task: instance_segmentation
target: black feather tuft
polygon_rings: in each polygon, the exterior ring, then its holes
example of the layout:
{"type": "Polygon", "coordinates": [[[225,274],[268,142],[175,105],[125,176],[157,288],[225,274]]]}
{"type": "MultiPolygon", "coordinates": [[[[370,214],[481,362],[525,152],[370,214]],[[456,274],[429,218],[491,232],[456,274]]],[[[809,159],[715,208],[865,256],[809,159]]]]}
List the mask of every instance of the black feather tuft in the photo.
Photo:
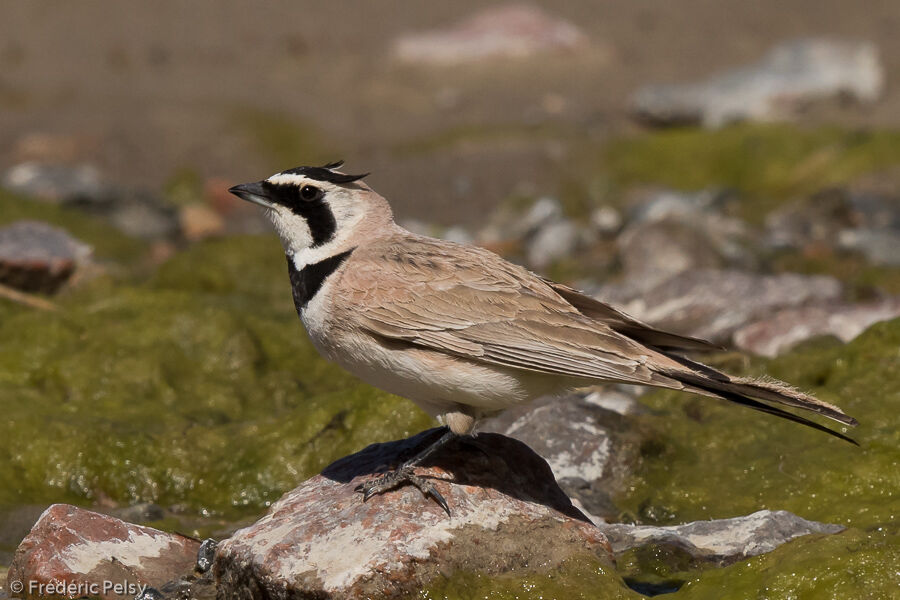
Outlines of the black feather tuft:
{"type": "Polygon", "coordinates": [[[368,173],[355,175],[338,173],[333,170],[343,165],[343,161],[336,161],[320,167],[302,166],[281,172],[285,174],[300,175],[314,180],[338,184],[346,184],[354,182],[364,178],[370,174],[368,173]]]}

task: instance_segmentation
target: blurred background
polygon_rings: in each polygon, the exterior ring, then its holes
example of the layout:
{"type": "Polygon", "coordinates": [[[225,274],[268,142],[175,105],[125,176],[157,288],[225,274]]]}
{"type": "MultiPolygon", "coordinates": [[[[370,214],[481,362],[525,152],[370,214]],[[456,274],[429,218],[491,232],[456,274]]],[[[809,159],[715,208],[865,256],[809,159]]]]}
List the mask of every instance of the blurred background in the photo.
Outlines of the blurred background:
{"type": "MultiPolygon", "coordinates": [[[[373,442],[411,435],[432,423],[409,403],[365,387],[317,357],[294,314],[280,246],[255,208],[227,195],[226,188],[289,168],[345,159],[347,172],[372,172],[366,182],[390,200],[398,222],[415,231],[480,245],[620,306],[638,318],[737,348],[709,359],[718,366],[749,374],[772,373],[838,404],[860,419],[860,451],[759,417],[681,396],[606,390],[635,409],[607,435],[614,448],[600,478],[576,477],[563,486],[592,514],[611,521],[665,524],[745,514],[766,506],[857,528],[864,559],[834,547],[809,547],[829,574],[849,561],[886,590],[899,575],[883,566],[898,558],[900,354],[900,2],[668,0],[522,3],[220,2],[3,2],[0,13],[0,412],[0,569],[48,503],[66,501],[197,535],[224,536],[329,462],[373,442]]],[[[620,563],[631,578],[702,579],[696,564],[671,566],[636,555],[620,563]]],[[[539,448],[540,440],[575,435],[560,431],[521,438],[547,457],[563,448],[539,448]]],[[[829,590],[850,584],[836,575],[829,590]]],[[[758,585],[757,570],[741,575],[758,585]]]]}

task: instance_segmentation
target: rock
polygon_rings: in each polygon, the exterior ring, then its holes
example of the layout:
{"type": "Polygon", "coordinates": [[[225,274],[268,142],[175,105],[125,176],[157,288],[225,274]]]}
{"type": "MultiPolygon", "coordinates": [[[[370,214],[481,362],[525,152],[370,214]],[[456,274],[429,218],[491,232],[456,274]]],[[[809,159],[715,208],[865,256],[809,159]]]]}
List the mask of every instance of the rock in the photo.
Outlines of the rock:
{"type": "Polygon", "coordinates": [[[596,522],[617,518],[619,511],[611,499],[623,490],[626,481],[639,459],[641,436],[629,416],[641,411],[633,396],[609,387],[598,388],[575,392],[559,398],[543,398],[529,404],[511,408],[500,415],[484,421],[479,425],[479,431],[502,433],[522,441],[548,462],[560,486],[569,496],[578,501],[596,522]]]}
{"type": "Polygon", "coordinates": [[[550,16],[533,5],[511,4],[485,8],[463,21],[449,28],[403,35],[394,42],[392,52],[395,58],[405,62],[433,65],[476,63],[484,59],[523,57],[546,52],[571,51],[585,44],[586,37],[574,24],[550,16]]]}
{"type": "Polygon", "coordinates": [[[900,205],[900,197],[895,192],[886,194],[850,186],[845,188],[831,188],[799,201],[769,215],[766,221],[766,246],[776,249],[793,249],[828,248],[832,250],[858,252],[873,264],[888,266],[900,266],[900,205]]]}
{"type": "Polygon", "coordinates": [[[877,265],[895,267],[900,265],[900,229],[849,229],[841,232],[838,238],[838,244],[842,249],[860,252],[870,262],[877,265]]]}
{"type": "Polygon", "coordinates": [[[178,215],[181,231],[185,239],[193,242],[224,234],[226,227],[226,223],[223,217],[213,209],[203,204],[191,204],[181,208],[178,215]]]}
{"type": "Polygon", "coordinates": [[[598,233],[604,236],[611,236],[616,234],[622,228],[623,220],[621,213],[612,206],[605,205],[597,208],[591,212],[590,221],[593,226],[598,233]]]}
{"type": "Polygon", "coordinates": [[[844,530],[843,526],[809,521],[786,511],[762,510],[743,517],[706,521],[698,521],[682,525],[661,527],[620,524],[603,525],[601,528],[608,537],[617,556],[631,549],[646,546],[673,546],[688,553],[691,557],[719,565],[723,565],[768,552],[797,537],[812,534],[833,534],[844,530]]]}
{"type": "Polygon", "coordinates": [[[843,189],[829,189],[792,203],[767,215],[765,225],[765,246],[776,249],[800,249],[813,244],[823,244],[832,245],[841,231],[850,227],[855,227],[861,224],[861,217],[854,209],[849,195],[843,189]]]}
{"type": "Polygon", "coordinates": [[[355,487],[388,465],[396,464],[441,433],[432,429],[406,440],[369,446],[359,453],[341,459],[279,500],[263,519],[219,544],[213,568],[222,600],[258,598],[323,597],[339,599],[396,596],[417,593],[437,577],[459,570],[489,574],[551,567],[570,557],[588,554],[607,561],[609,546],[602,534],[577,510],[557,485],[547,464],[520,442],[490,432],[444,448],[416,472],[430,477],[451,507],[452,517],[413,487],[406,486],[363,502],[355,487]]]}
{"type": "Polygon", "coordinates": [[[884,233],[886,238],[900,236],[900,197],[895,192],[871,191],[862,186],[830,188],[795,202],[769,214],[766,219],[766,246],[776,249],[802,249],[815,246],[822,246],[844,250],[858,250],[865,253],[866,239],[869,233],[884,233]]]}
{"type": "Polygon", "coordinates": [[[170,239],[175,238],[179,235],[179,227],[178,216],[174,208],[165,205],[159,196],[138,191],[120,191],[113,201],[90,206],[78,202],[79,207],[95,212],[108,218],[114,227],[132,237],[148,240],[170,239]]]}
{"type": "Polygon", "coordinates": [[[692,226],[676,221],[658,221],[660,222],[643,223],[627,228],[618,238],[616,242],[618,256],[623,268],[626,285],[636,290],[647,290],[683,272],[696,269],[708,269],[724,267],[725,263],[717,251],[715,244],[701,231],[692,226]]]}
{"type": "Polygon", "coordinates": [[[543,227],[564,218],[561,204],[556,198],[544,196],[537,199],[524,214],[515,218],[512,222],[508,224],[504,233],[506,238],[522,238],[533,235],[543,227]]]}
{"type": "MultiPolygon", "coordinates": [[[[628,203],[627,218],[629,223],[659,222],[671,219],[682,221],[692,221],[712,214],[717,218],[722,218],[722,210],[736,198],[728,192],[714,189],[708,189],[695,192],[685,192],[663,188],[644,188],[636,191],[628,203]]],[[[735,226],[738,222],[729,225],[735,226]]]]}
{"type": "Polygon", "coordinates": [[[489,223],[478,232],[477,239],[480,245],[502,252],[505,245],[509,245],[511,249],[520,250],[524,249],[524,261],[532,268],[543,269],[560,259],[571,255],[585,240],[587,232],[583,232],[575,223],[564,215],[562,206],[556,198],[544,196],[536,199],[524,212],[520,207],[509,205],[503,206],[491,216],[489,223]]]}
{"type": "Polygon", "coordinates": [[[208,572],[212,567],[215,557],[216,551],[218,547],[218,541],[211,538],[206,538],[201,544],[198,550],[197,563],[196,567],[197,571],[204,573],[208,572]]]}
{"type": "Polygon", "coordinates": [[[14,166],[5,173],[1,184],[10,191],[47,201],[72,207],[107,218],[118,229],[129,236],[146,239],[174,238],[179,232],[176,212],[156,195],[140,190],[120,189],[104,179],[98,169],[87,164],[74,167],[29,162],[14,166]]]}
{"type": "Polygon", "coordinates": [[[747,250],[751,245],[748,227],[741,221],[724,215],[721,210],[730,199],[730,195],[711,190],[694,193],[685,193],[668,190],[650,190],[631,203],[628,213],[628,224],[616,240],[619,260],[623,268],[627,285],[637,292],[649,289],[684,271],[707,268],[736,267],[748,268],[755,265],[755,257],[747,250]]]}
{"type": "Polygon", "coordinates": [[[441,234],[440,238],[450,241],[463,244],[474,244],[474,238],[468,230],[460,226],[452,226],[447,229],[441,234]]]}
{"type": "Polygon", "coordinates": [[[78,265],[87,261],[93,250],[87,245],[69,235],[66,231],[39,221],[19,221],[0,229],[0,283],[25,291],[34,292],[53,293],[70,278],[78,265]]]}
{"type": "Polygon", "coordinates": [[[162,588],[169,582],[191,573],[196,563],[199,542],[190,538],[124,522],[118,519],[64,504],[55,504],[46,510],[17,549],[8,573],[9,586],[12,591],[15,582],[21,582],[21,598],[36,598],[44,596],[123,598],[132,599],[151,588],[162,588]]]}
{"type": "Polygon", "coordinates": [[[547,267],[558,260],[571,255],[579,245],[580,239],[580,231],[573,222],[567,219],[562,219],[552,222],[540,228],[527,242],[527,262],[531,267],[539,270],[547,267]]]}
{"type": "Polygon", "coordinates": [[[90,165],[69,166],[36,162],[25,162],[12,167],[5,172],[2,178],[3,187],[15,193],[33,197],[56,203],[65,203],[73,200],[85,198],[107,197],[110,192],[109,186],[103,179],[98,169],[90,165]]]}
{"type": "Polygon", "coordinates": [[[479,230],[476,236],[479,243],[483,245],[490,245],[512,241],[521,241],[537,232],[539,228],[563,217],[562,206],[556,198],[548,197],[539,197],[524,212],[520,206],[515,206],[509,203],[503,204],[490,216],[486,225],[479,230]]]}
{"type": "MultiPolygon", "coordinates": [[[[722,343],[728,342],[735,330],[748,323],[781,308],[795,307],[838,300],[843,292],[840,282],[829,276],[807,276],[795,274],[760,275],[732,270],[700,269],[685,272],[643,292],[618,306],[628,314],[661,328],[722,343]]],[[[603,300],[610,300],[610,295],[602,288],[597,295],[603,300]]],[[[612,290],[619,296],[623,292],[612,290]]]]}
{"type": "Polygon", "coordinates": [[[900,298],[894,297],[875,301],[850,305],[844,304],[817,305],[783,310],[761,320],[750,323],[734,332],[734,344],[740,349],[764,356],[774,357],[800,342],[816,336],[832,335],[846,343],[855,338],[872,324],[900,316],[900,298]]]}
{"type": "Polygon", "coordinates": [[[717,74],[702,82],[688,84],[654,85],[641,88],[632,98],[632,110],[642,119],[654,124],[668,125],[701,123],[708,127],[718,127],[734,121],[781,119],[810,102],[836,96],[848,96],[862,102],[871,102],[879,97],[884,87],[884,70],[875,47],[871,43],[815,39],[790,41],[776,46],[757,64],[717,74]]]}

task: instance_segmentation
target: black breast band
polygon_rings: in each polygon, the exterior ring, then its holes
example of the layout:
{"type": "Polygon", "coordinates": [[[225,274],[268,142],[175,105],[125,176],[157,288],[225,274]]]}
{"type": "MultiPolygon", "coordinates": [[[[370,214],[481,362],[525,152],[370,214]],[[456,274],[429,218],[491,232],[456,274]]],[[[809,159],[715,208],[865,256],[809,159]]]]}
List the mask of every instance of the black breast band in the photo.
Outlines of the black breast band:
{"type": "Polygon", "coordinates": [[[318,292],[326,280],[350,255],[355,248],[346,251],[306,266],[298,271],[291,257],[287,255],[289,274],[294,302],[298,314],[300,314],[307,304],[318,292]]]}

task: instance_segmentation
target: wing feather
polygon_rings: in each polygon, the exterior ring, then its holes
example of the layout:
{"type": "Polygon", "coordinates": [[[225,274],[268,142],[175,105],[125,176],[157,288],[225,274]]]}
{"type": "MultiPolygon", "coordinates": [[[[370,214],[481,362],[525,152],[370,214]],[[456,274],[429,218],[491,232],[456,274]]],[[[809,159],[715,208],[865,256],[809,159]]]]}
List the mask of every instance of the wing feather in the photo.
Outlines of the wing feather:
{"type": "Polygon", "coordinates": [[[647,358],[641,346],[614,331],[607,325],[583,315],[541,280],[523,268],[513,265],[486,251],[471,247],[450,257],[446,251],[424,241],[412,247],[407,243],[402,249],[403,257],[394,256],[390,246],[373,255],[357,257],[354,275],[342,278],[342,287],[351,289],[347,295],[348,311],[360,327],[374,335],[444,352],[466,359],[543,373],[590,379],[601,379],[634,383],[654,383],[657,378],[642,362],[647,358]]]}
{"type": "Polygon", "coordinates": [[[649,346],[665,350],[679,350],[707,352],[714,350],[722,350],[722,347],[705,340],[664,331],[655,328],[637,320],[607,304],[567,286],[544,279],[547,284],[563,298],[570,303],[584,315],[605,323],[614,330],[649,346]]]}

